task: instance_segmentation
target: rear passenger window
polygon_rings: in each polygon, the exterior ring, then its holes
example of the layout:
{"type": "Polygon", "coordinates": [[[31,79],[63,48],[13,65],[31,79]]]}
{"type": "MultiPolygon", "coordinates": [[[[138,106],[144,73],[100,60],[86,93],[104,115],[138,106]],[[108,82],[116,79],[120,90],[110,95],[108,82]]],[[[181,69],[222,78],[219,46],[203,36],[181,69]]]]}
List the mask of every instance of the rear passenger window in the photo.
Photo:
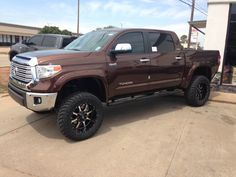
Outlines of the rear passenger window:
{"type": "Polygon", "coordinates": [[[56,42],[57,38],[55,37],[49,36],[45,36],[45,38],[44,38],[42,46],[49,47],[56,47],[56,42]]]}
{"type": "Polygon", "coordinates": [[[38,36],[34,36],[29,39],[28,43],[30,43],[32,45],[40,46],[42,42],[43,36],[39,35],[38,36]]]}
{"type": "Polygon", "coordinates": [[[174,43],[172,38],[170,34],[154,32],[150,32],[152,33],[149,33],[149,39],[151,46],[151,51],[153,52],[166,53],[174,51],[175,49],[174,43]]]}
{"type": "Polygon", "coordinates": [[[116,43],[116,44],[121,43],[130,43],[132,48],[132,53],[144,53],[144,43],[143,36],[141,32],[133,32],[125,34],[118,39],[116,43]]]}

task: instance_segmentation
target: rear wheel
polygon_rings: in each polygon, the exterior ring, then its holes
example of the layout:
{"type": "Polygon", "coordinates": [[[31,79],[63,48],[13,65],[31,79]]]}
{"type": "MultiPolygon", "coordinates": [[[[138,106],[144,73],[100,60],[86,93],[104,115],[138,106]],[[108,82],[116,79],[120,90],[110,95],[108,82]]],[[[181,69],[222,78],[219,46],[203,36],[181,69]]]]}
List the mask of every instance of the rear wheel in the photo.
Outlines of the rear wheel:
{"type": "Polygon", "coordinates": [[[90,93],[83,92],[81,93],[77,93],[70,96],[66,99],[64,103],[62,103],[58,111],[58,115],[57,122],[61,132],[64,135],[68,138],[75,141],[82,140],[89,138],[95,134],[100,127],[102,123],[103,119],[103,109],[102,104],[98,98],[90,93]]]}
{"type": "Polygon", "coordinates": [[[185,92],[185,97],[189,105],[194,106],[200,106],[204,105],[207,101],[209,97],[210,93],[210,83],[209,79],[204,76],[195,76],[192,81],[189,87],[188,88],[185,92]]]}

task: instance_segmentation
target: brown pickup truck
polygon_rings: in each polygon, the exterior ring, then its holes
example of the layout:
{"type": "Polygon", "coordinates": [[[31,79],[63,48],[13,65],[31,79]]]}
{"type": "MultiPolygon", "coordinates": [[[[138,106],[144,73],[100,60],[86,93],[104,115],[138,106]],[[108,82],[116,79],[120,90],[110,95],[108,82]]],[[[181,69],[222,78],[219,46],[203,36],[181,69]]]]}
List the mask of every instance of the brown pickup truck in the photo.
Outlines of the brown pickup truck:
{"type": "Polygon", "coordinates": [[[219,66],[220,56],[219,51],[205,51],[183,50],[175,33],[168,31],[141,29],[110,29],[90,32],[80,37],[61,50],[39,51],[20,54],[14,57],[11,63],[11,68],[9,86],[9,93],[14,100],[29,109],[39,113],[51,110],[56,110],[57,114],[57,121],[62,134],[73,140],[82,140],[91,137],[98,130],[102,123],[103,117],[103,103],[109,105],[121,98],[135,97],[136,95],[149,94],[160,90],[179,89],[183,90],[188,104],[192,106],[201,106],[205,104],[208,99],[210,92],[210,82],[217,71],[219,66]]]}

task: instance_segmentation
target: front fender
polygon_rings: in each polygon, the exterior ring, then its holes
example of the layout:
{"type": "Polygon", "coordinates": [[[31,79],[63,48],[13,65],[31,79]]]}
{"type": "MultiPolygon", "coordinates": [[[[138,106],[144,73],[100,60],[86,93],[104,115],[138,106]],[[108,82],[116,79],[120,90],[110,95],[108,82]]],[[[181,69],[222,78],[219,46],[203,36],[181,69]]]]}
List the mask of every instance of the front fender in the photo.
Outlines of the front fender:
{"type": "Polygon", "coordinates": [[[77,71],[69,72],[57,78],[54,84],[54,90],[59,91],[60,91],[63,86],[67,83],[73,80],[83,78],[95,78],[101,80],[104,85],[105,89],[107,89],[107,84],[106,77],[104,71],[98,70],[90,70],[88,71],[77,71]]]}

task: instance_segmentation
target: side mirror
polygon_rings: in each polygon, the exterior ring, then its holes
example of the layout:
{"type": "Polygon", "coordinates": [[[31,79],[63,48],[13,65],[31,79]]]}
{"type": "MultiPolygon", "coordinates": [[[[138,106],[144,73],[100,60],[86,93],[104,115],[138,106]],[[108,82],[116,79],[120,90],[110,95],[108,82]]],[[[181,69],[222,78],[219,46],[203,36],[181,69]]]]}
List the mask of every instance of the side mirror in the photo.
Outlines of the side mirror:
{"type": "Polygon", "coordinates": [[[124,53],[131,53],[132,51],[132,49],[131,44],[127,43],[120,43],[116,45],[114,50],[113,48],[110,52],[113,56],[114,55],[124,53]]]}

